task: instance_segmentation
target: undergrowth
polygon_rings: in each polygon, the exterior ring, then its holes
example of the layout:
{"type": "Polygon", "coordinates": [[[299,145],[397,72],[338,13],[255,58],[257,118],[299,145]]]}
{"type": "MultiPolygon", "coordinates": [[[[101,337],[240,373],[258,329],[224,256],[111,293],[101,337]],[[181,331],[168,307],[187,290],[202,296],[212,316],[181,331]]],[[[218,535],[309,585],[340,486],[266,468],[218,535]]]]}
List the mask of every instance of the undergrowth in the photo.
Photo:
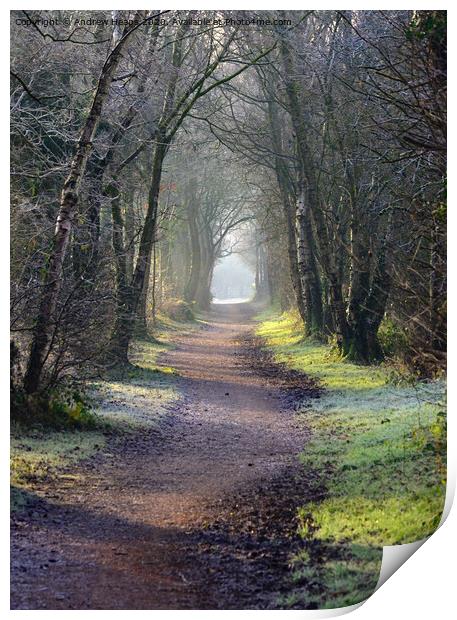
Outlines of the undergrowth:
{"type": "Polygon", "coordinates": [[[319,380],[324,389],[320,397],[304,404],[299,414],[313,432],[300,457],[304,467],[315,471],[316,496],[323,496],[323,500],[306,503],[299,511],[299,531],[305,543],[304,555],[293,558],[295,589],[284,605],[318,608],[347,606],[365,599],[374,591],[379,575],[383,546],[407,543],[432,535],[439,523],[444,503],[446,448],[445,385],[443,380],[423,382],[411,381],[392,381],[392,373],[388,366],[359,366],[342,360],[331,347],[302,339],[299,318],[290,314],[268,318],[264,313],[257,332],[274,351],[276,359],[319,380]]]}

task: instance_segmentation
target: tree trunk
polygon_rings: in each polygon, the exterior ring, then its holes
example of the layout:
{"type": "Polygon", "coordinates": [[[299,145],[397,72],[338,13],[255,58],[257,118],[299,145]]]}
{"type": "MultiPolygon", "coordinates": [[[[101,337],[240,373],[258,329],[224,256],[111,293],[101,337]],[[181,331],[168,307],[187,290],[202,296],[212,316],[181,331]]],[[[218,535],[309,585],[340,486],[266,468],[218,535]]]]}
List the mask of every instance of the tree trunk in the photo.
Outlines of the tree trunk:
{"type": "MultiPolygon", "coordinates": [[[[285,75],[285,82],[291,118],[296,138],[299,169],[298,193],[296,207],[297,262],[302,290],[302,295],[305,299],[305,313],[308,331],[315,336],[320,337],[323,329],[323,315],[320,279],[314,254],[314,247],[312,221],[317,223],[317,238],[320,244],[324,243],[320,256],[326,256],[325,252],[330,249],[327,242],[327,238],[318,191],[313,159],[307,139],[305,116],[300,104],[299,87],[292,77],[295,73],[291,53],[286,40],[284,32],[279,31],[280,49],[285,75]]],[[[335,288],[336,280],[334,273],[331,278],[333,282],[333,294],[337,293],[335,288]]]]}
{"type": "MultiPolygon", "coordinates": [[[[371,285],[369,285],[369,276],[362,274],[362,284],[358,282],[359,292],[351,294],[351,313],[348,323],[349,328],[348,333],[343,342],[342,352],[346,359],[361,363],[369,363],[381,359],[383,354],[377,334],[382,320],[384,316],[391,286],[390,261],[387,255],[392,227],[392,223],[390,220],[385,238],[378,255],[376,265],[373,271],[371,285]],[[362,288],[369,287],[368,291],[362,288]]],[[[365,268],[358,266],[359,270],[365,268]]]]}
{"type": "MultiPolygon", "coordinates": [[[[137,311],[135,331],[137,336],[144,337],[148,335],[147,324],[147,306],[150,280],[151,278],[151,268],[153,261],[155,264],[155,250],[156,244],[154,241],[151,248],[151,254],[146,262],[146,269],[144,277],[144,284],[139,299],[137,311]]],[[[155,267],[152,268],[153,274],[152,284],[155,294],[155,267]]]]}
{"type": "Polygon", "coordinates": [[[125,243],[126,265],[126,272],[128,281],[132,281],[134,265],[135,245],[134,239],[135,235],[134,216],[134,193],[129,198],[125,205],[125,243]]]}
{"type": "Polygon", "coordinates": [[[197,204],[191,199],[189,203],[188,219],[188,223],[191,245],[191,265],[189,279],[184,294],[185,300],[189,303],[196,300],[197,289],[200,279],[202,257],[197,218],[197,204]]]}
{"type": "Polygon", "coordinates": [[[72,253],[74,276],[76,280],[82,280],[85,287],[89,289],[94,285],[98,267],[100,231],[100,217],[101,197],[103,193],[102,181],[105,168],[97,159],[93,158],[88,161],[87,168],[87,176],[90,177],[92,188],[87,197],[88,204],[85,208],[85,211],[81,211],[79,215],[82,219],[82,223],[74,227],[73,234],[72,249],[72,253]]]}
{"type": "Polygon", "coordinates": [[[129,345],[132,338],[140,299],[143,293],[147,294],[147,287],[146,276],[152,253],[152,245],[155,241],[155,235],[162,168],[168,144],[163,136],[157,141],[154,153],[151,176],[151,182],[148,197],[148,207],[139,246],[139,250],[133,277],[128,292],[126,307],[126,311],[118,314],[111,340],[111,353],[116,356],[119,362],[127,362],[129,345]]]}
{"type": "Polygon", "coordinates": [[[126,352],[129,346],[123,340],[124,334],[123,330],[125,322],[128,321],[128,315],[130,292],[130,280],[128,279],[125,247],[124,240],[124,225],[120,202],[120,192],[113,181],[110,185],[105,188],[105,193],[111,196],[112,228],[112,241],[114,253],[116,269],[116,318],[114,330],[116,337],[112,337],[108,352],[108,359],[123,363],[128,362],[126,352]]]}
{"type": "Polygon", "coordinates": [[[302,294],[305,300],[305,328],[307,333],[311,336],[320,337],[322,329],[322,302],[320,288],[316,281],[315,264],[311,243],[312,239],[310,210],[305,197],[305,191],[300,181],[299,193],[297,198],[296,217],[297,259],[298,272],[300,277],[302,294]]]}
{"type": "Polygon", "coordinates": [[[93,101],[77,144],[76,152],[71,163],[69,174],[63,186],[59,210],[56,222],[52,249],[43,284],[43,290],[40,301],[38,313],[33,333],[31,347],[24,382],[24,388],[29,393],[33,393],[38,390],[48,347],[50,342],[51,328],[62,281],[62,272],[79,196],[81,182],[86,170],[87,161],[92,149],[92,141],[99,122],[103,107],[108,96],[113,77],[121,58],[121,52],[128,38],[128,33],[132,26],[126,28],[122,37],[109,54],[102,69],[93,101]]]}
{"type": "Polygon", "coordinates": [[[210,308],[212,296],[211,293],[211,289],[212,277],[214,268],[215,258],[211,250],[208,246],[209,244],[207,240],[202,245],[203,250],[200,272],[200,277],[198,283],[196,294],[196,302],[199,307],[204,310],[208,310],[210,308]]]}
{"type": "MultiPolygon", "coordinates": [[[[306,309],[300,276],[298,268],[296,231],[294,220],[294,209],[291,201],[290,190],[286,166],[282,157],[281,132],[275,103],[272,98],[273,94],[267,91],[269,117],[273,149],[275,153],[275,169],[278,186],[280,191],[283,210],[287,228],[287,244],[290,275],[297,305],[300,315],[304,323],[307,321],[306,309]]],[[[272,75],[269,79],[273,79],[272,75]]]]}
{"type": "Polygon", "coordinates": [[[164,97],[162,113],[158,125],[151,174],[151,179],[148,196],[148,207],[140,241],[137,259],[130,288],[126,315],[117,317],[112,337],[112,351],[119,356],[120,361],[128,361],[128,348],[133,335],[139,302],[142,294],[147,295],[148,287],[148,282],[146,278],[148,266],[151,259],[158,213],[158,204],[163,165],[164,159],[172,136],[166,136],[167,126],[174,101],[179,72],[178,70],[182,62],[182,35],[188,25],[183,23],[179,29],[178,35],[173,44],[172,59],[171,63],[173,70],[164,97]]]}

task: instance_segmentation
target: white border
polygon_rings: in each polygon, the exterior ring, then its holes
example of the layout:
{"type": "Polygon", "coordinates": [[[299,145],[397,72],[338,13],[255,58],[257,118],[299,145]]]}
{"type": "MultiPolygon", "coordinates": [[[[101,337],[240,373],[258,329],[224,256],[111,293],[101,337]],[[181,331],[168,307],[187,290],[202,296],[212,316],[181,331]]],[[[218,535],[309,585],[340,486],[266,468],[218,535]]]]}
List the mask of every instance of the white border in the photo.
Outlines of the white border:
{"type": "MultiPolygon", "coordinates": [[[[375,620],[389,617],[450,618],[454,613],[455,569],[455,547],[457,527],[456,508],[440,528],[405,565],[354,613],[354,618],[375,620]]],[[[1,372],[0,378],[4,400],[1,412],[4,429],[2,436],[2,466],[4,498],[3,502],[2,529],[6,549],[8,549],[9,503],[7,499],[9,486],[9,444],[7,395],[9,391],[9,312],[7,295],[9,275],[8,195],[1,209],[0,241],[0,269],[3,282],[1,312],[2,327],[1,372]]],[[[105,610],[97,612],[108,618],[137,616],[172,619],[194,616],[209,618],[225,616],[226,620],[243,616],[263,618],[286,614],[308,618],[329,617],[336,612],[316,611],[120,611],[105,610]]],[[[1,152],[2,172],[2,195],[9,194],[9,158],[7,148],[9,129],[9,88],[7,80],[9,60],[9,10],[21,9],[25,4],[8,3],[7,7],[0,9],[4,29],[0,38],[1,51],[0,56],[3,68],[1,84],[3,105],[1,118],[3,139],[1,152]]],[[[449,405],[448,494],[454,494],[456,476],[456,432],[454,351],[457,343],[457,327],[452,319],[455,306],[454,282],[450,281],[449,294],[450,301],[449,348],[451,353],[449,367],[449,405]]],[[[365,10],[384,9],[430,9],[431,2],[403,2],[399,8],[398,2],[352,2],[350,6],[337,3],[286,3],[289,9],[317,8],[322,11],[346,8],[365,10]]],[[[93,611],[9,611],[9,572],[8,553],[4,551],[1,569],[1,610],[9,614],[28,616],[39,613],[42,619],[57,614],[60,619],[72,614],[72,619],[93,611]]],[[[200,2],[166,2],[166,8],[181,9],[191,8],[212,9],[278,9],[278,2],[233,2],[229,4],[204,1],[200,2]]],[[[449,11],[448,39],[449,43],[449,109],[453,109],[455,89],[455,19],[455,11],[450,2],[439,2],[435,8],[449,11]]],[[[454,148],[449,149],[449,236],[450,242],[456,227],[455,186],[453,176],[455,159],[454,148]]],[[[103,0],[97,3],[84,1],[78,3],[61,0],[58,9],[124,9],[125,2],[103,0]]],[[[449,243],[449,274],[457,267],[457,244],[449,243]]],[[[455,123],[452,114],[449,123],[450,144],[455,148],[455,123]]],[[[43,9],[46,3],[29,0],[26,8],[43,9]]],[[[353,608],[346,608],[340,612],[350,612],[353,608]]]]}

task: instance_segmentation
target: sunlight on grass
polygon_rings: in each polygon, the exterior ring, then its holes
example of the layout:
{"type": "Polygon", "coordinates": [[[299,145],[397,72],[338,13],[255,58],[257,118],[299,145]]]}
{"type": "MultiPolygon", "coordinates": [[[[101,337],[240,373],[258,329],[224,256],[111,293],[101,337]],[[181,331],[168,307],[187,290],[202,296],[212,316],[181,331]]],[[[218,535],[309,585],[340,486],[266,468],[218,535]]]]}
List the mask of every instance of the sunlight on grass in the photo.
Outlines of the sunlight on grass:
{"type": "Polygon", "coordinates": [[[195,308],[193,308],[194,316],[193,320],[175,320],[165,313],[160,311],[157,313],[154,332],[161,344],[168,343],[170,336],[173,332],[178,332],[181,334],[186,334],[196,330],[201,323],[207,323],[199,317],[198,318],[195,308]]]}
{"type": "Polygon", "coordinates": [[[312,433],[300,457],[304,466],[315,473],[313,485],[320,491],[325,490],[323,501],[304,504],[299,514],[301,534],[305,540],[319,541],[330,547],[337,558],[318,564],[311,558],[306,561],[296,559],[296,570],[316,573],[325,585],[322,592],[300,591],[293,596],[300,596],[306,605],[313,604],[315,597],[321,607],[334,607],[351,604],[366,598],[376,586],[382,555],[382,546],[407,543],[432,535],[438,525],[444,504],[446,447],[444,407],[445,397],[445,382],[439,380],[403,386],[390,384],[388,368],[383,366],[367,367],[345,362],[328,346],[302,339],[298,316],[289,314],[273,317],[265,313],[257,332],[274,351],[276,359],[318,379],[324,390],[320,398],[304,403],[300,413],[312,433]],[[354,545],[365,552],[354,556],[354,545]],[[354,577],[358,574],[364,575],[361,581],[354,577]]]}
{"type": "Polygon", "coordinates": [[[20,484],[26,481],[38,480],[47,476],[51,470],[64,465],[73,463],[92,454],[95,450],[102,447],[106,440],[102,432],[92,431],[60,431],[52,432],[35,430],[19,436],[13,430],[13,436],[11,441],[12,483],[20,484]]]}
{"type": "Polygon", "coordinates": [[[61,474],[62,470],[84,460],[107,446],[107,432],[114,438],[143,429],[155,427],[167,413],[167,406],[178,398],[179,394],[175,385],[175,371],[170,367],[158,366],[157,357],[169,347],[163,343],[151,341],[136,341],[132,347],[131,360],[135,365],[115,374],[109,378],[90,383],[88,390],[97,425],[96,429],[57,431],[45,428],[35,429],[25,429],[19,426],[12,427],[11,456],[12,511],[21,508],[26,502],[26,492],[33,490],[36,485],[52,478],[65,476],[69,480],[68,474],[61,474]]]}
{"type": "MultiPolygon", "coordinates": [[[[373,545],[391,545],[402,544],[407,540],[411,542],[427,536],[436,529],[441,515],[435,511],[435,504],[437,497],[437,489],[431,489],[415,497],[407,496],[403,497],[395,496],[385,498],[381,501],[360,496],[348,497],[344,496],[325,501],[321,505],[310,503],[300,510],[300,515],[304,515],[308,512],[312,512],[314,519],[314,526],[318,528],[316,535],[324,540],[330,540],[345,541],[346,539],[355,540],[360,544],[373,545]]],[[[305,536],[307,530],[301,526],[298,530],[305,536]]]]}
{"type": "Polygon", "coordinates": [[[11,507],[13,511],[23,506],[24,501],[22,492],[31,488],[38,483],[57,476],[60,470],[90,456],[105,446],[106,438],[103,432],[94,430],[76,431],[61,431],[22,429],[13,426],[10,448],[11,470],[11,483],[13,490],[11,498],[11,507]]]}
{"type": "Polygon", "coordinates": [[[167,406],[179,397],[175,383],[175,371],[172,367],[158,365],[158,356],[169,348],[168,343],[145,340],[136,340],[130,350],[130,359],[134,366],[127,369],[120,374],[116,373],[111,379],[95,382],[91,386],[91,391],[96,407],[97,414],[110,423],[121,424],[124,431],[157,425],[167,412],[167,406]]]}

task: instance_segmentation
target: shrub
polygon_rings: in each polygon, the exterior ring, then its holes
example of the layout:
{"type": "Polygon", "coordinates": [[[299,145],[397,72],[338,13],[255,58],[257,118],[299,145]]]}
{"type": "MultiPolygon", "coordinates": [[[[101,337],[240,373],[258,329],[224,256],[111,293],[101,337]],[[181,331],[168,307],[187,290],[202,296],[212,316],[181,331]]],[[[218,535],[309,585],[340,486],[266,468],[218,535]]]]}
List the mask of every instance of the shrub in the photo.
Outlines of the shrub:
{"type": "Polygon", "coordinates": [[[15,391],[11,406],[11,418],[24,426],[42,426],[55,429],[74,429],[79,430],[96,428],[99,424],[97,418],[93,412],[87,399],[78,390],[63,387],[41,394],[28,395],[23,392],[15,391]]]}
{"type": "Polygon", "coordinates": [[[378,337],[384,356],[392,358],[393,357],[397,357],[404,358],[407,353],[409,347],[407,335],[391,318],[385,317],[381,323],[378,333],[378,337]]]}
{"type": "Polygon", "coordinates": [[[161,308],[161,311],[167,316],[174,321],[181,322],[185,322],[192,321],[195,319],[193,311],[191,307],[188,303],[183,300],[179,299],[168,300],[161,308]]]}

